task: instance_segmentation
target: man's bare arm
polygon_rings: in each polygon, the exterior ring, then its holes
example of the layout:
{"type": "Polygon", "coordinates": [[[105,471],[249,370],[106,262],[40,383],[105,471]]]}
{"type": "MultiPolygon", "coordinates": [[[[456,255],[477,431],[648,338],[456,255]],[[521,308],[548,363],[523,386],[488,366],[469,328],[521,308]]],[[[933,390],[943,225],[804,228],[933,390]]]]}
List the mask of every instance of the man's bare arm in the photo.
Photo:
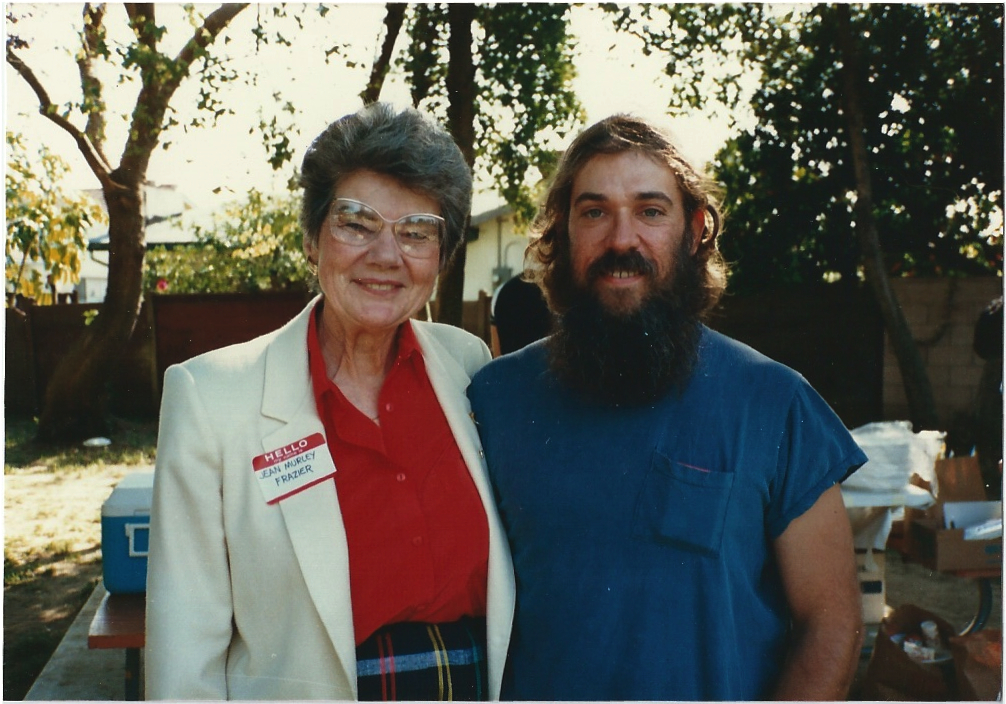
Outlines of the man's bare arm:
{"type": "Polygon", "coordinates": [[[825,492],[809,510],[792,522],[774,544],[783,583],[793,617],[794,640],[774,695],[777,700],[845,700],[854,676],[863,637],[861,598],[857,579],[851,529],[838,485],[825,492]]]}

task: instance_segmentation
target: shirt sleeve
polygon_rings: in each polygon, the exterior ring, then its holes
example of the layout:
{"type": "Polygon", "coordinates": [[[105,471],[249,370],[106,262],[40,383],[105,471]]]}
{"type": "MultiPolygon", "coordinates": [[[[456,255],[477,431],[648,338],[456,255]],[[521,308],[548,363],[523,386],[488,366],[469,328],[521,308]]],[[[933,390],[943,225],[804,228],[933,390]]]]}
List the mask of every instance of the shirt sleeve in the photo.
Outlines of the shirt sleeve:
{"type": "Polygon", "coordinates": [[[783,533],[791,521],[811,508],[821,495],[834,484],[841,482],[868,460],[836,414],[812,387],[802,377],[795,390],[780,438],[776,473],[771,488],[771,496],[767,524],[771,538],[775,539],[783,533]]]}
{"type": "Polygon", "coordinates": [[[194,699],[215,700],[228,698],[226,671],[227,653],[232,634],[232,604],[222,505],[222,461],[211,429],[214,425],[199,396],[195,381],[187,369],[177,366],[169,368],[165,376],[151,518],[146,607],[145,687],[147,699],[194,699]]]}

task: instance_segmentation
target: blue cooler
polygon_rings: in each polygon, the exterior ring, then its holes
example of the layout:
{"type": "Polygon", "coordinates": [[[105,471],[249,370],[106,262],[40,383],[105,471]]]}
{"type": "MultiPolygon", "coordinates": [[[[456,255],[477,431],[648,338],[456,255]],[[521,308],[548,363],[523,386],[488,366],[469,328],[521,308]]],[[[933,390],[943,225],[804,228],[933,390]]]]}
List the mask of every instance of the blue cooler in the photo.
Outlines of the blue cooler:
{"type": "Polygon", "coordinates": [[[153,471],[131,473],[122,479],[102,505],[101,520],[103,575],[104,586],[109,593],[141,593],[146,591],[147,560],[149,541],[149,526],[153,485],[153,471]]]}

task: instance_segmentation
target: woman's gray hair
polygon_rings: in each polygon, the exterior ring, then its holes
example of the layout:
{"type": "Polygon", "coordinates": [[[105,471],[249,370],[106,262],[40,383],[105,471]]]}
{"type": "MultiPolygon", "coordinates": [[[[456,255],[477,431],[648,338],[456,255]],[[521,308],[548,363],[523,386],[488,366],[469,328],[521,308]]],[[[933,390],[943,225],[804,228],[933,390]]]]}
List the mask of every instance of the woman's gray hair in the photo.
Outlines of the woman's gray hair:
{"type": "Polygon", "coordinates": [[[407,188],[431,197],[439,203],[442,217],[446,220],[446,234],[440,250],[440,270],[444,269],[462,244],[470,213],[472,193],[471,170],[450,134],[438,124],[415,109],[406,108],[398,112],[387,103],[374,103],[343,117],[329,125],[310,145],[302,163],[300,183],[304,190],[300,219],[306,243],[317,246],[321,231],[341,180],[356,171],[367,170],[394,178],[407,188]]]}

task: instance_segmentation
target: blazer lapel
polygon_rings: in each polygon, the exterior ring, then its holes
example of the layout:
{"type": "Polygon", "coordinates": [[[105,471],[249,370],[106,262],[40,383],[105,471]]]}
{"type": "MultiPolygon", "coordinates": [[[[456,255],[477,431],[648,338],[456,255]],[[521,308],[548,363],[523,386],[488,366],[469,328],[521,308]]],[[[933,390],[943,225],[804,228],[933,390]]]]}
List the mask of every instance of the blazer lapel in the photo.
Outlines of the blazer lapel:
{"type": "Polygon", "coordinates": [[[435,336],[430,328],[420,324],[412,324],[422,349],[427,373],[486,511],[490,534],[487,606],[487,638],[491,693],[494,699],[499,696],[503,668],[510,638],[515,601],[515,585],[508,542],[497,510],[485,463],[483,451],[466,393],[471,377],[435,336]]]}
{"type": "MultiPolygon", "coordinates": [[[[282,500],[279,504],[301,571],[311,597],[338,655],[348,681],[356,687],[356,660],[349,573],[348,546],[334,481],[325,481],[282,500]]],[[[262,413],[281,422],[279,428],[262,439],[263,452],[269,452],[315,433],[326,433],[317,412],[311,383],[306,349],[307,325],[312,323],[316,299],[278,335],[267,351],[262,413]]]]}
{"type": "Polygon", "coordinates": [[[477,488],[483,500],[492,503],[492,491],[483,471],[473,471],[473,468],[480,468],[484,463],[481,445],[475,424],[470,415],[470,406],[465,392],[471,379],[466,372],[426,327],[412,324],[421,346],[428,376],[477,488]]]}

